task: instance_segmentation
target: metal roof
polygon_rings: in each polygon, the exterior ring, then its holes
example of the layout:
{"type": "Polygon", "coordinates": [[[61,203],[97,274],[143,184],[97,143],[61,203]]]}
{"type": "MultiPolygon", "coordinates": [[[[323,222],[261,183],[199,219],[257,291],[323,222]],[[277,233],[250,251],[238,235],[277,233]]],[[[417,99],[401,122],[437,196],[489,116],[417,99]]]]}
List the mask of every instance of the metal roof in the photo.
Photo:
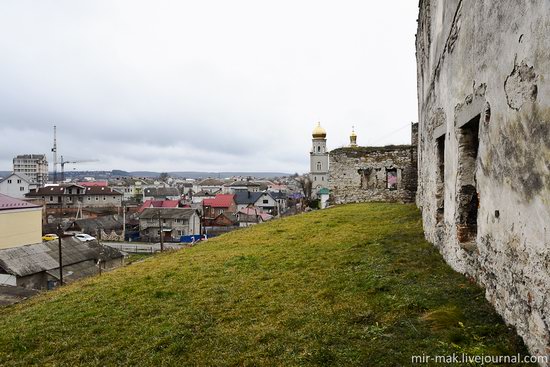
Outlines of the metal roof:
{"type": "Polygon", "coordinates": [[[195,209],[185,208],[147,208],[140,214],[139,219],[158,219],[159,215],[159,211],[162,219],[185,219],[189,218],[196,212],[195,209]]]}
{"type": "MultiPolygon", "coordinates": [[[[4,269],[7,273],[18,276],[25,276],[59,268],[59,264],[58,259],[59,255],[58,246],[58,240],[43,243],[23,246],[5,249],[0,250],[0,267],[4,269]]],[[[99,251],[91,248],[82,242],[72,237],[62,238],[62,246],[63,264],[67,266],[88,260],[99,258],[99,251]]]]}
{"type": "Polygon", "coordinates": [[[3,210],[25,209],[30,208],[40,208],[41,206],[17,199],[11,197],[6,195],[0,194],[0,211],[3,210]]]}

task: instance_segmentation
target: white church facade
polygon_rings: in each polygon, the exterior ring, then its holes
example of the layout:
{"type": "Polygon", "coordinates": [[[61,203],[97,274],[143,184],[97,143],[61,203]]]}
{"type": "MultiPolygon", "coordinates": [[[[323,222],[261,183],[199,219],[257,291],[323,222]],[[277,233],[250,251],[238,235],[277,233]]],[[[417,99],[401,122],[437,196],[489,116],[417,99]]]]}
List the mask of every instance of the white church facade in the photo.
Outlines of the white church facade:
{"type": "Polygon", "coordinates": [[[315,195],[322,188],[328,188],[329,168],[329,154],[327,147],[326,131],[321,126],[319,122],[312,133],[312,149],[310,152],[310,178],[312,185],[312,193],[315,195]]]}

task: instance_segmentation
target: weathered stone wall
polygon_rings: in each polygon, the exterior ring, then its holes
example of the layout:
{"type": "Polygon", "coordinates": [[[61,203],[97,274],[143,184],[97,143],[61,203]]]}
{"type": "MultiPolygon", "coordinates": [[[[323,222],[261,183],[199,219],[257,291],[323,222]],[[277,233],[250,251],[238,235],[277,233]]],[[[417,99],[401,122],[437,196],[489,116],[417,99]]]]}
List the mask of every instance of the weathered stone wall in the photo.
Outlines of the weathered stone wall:
{"type": "Polygon", "coordinates": [[[454,269],[474,277],[486,290],[486,296],[508,323],[514,325],[534,355],[550,355],[550,57],[550,2],[546,0],[521,1],[509,0],[493,1],[421,0],[416,43],[419,110],[419,174],[417,204],[421,208],[426,238],[437,246],[447,261],[454,269]]]}
{"type": "Polygon", "coordinates": [[[329,188],[331,192],[331,201],[337,204],[356,202],[370,202],[374,201],[397,202],[409,202],[414,201],[417,181],[416,168],[416,148],[406,144],[405,146],[367,147],[356,147],[340,148],[330,152],[330,159],[329,188]],[[388,175],[396,174],[396,184],[393,188],[388,185],[388,175]]]}

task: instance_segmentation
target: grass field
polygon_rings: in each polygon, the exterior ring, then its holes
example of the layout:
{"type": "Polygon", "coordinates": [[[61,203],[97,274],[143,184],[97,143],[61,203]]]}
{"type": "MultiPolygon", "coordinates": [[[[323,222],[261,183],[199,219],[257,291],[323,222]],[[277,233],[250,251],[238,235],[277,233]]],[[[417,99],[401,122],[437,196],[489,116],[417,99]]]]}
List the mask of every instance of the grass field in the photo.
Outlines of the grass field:
{"type": "Polygon", "coordinates": [[[423,239],[419,213],[413,205],[385,204],[359,204],[339,207],[284,219],[233,232],[189,249],[157,255],[121,269],[53,291],[21,304],[0,309],[0,365],[108,365],[137,365],[150,366],[173,365],[341,365],[378,366],[411,365],[411,355],[441,355],[459,353],[494,355],[527,353],[516,333],[504,324],[484,298],[483,291],[449,268],[435,249],[423,239]]]}

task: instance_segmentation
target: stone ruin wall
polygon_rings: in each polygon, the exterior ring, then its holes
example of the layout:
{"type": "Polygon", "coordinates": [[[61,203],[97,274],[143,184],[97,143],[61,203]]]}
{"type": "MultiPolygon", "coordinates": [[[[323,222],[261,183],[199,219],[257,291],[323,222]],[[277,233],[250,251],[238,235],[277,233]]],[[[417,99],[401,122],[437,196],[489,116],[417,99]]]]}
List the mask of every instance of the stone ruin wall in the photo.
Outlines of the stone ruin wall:
{"type": "Polygon", "coordinates": [[[336,204],[360,202],[413,202],[415,197],[417,179],[416,168],[416,148],[409,145],[404,146],[370,147],[357,147],[341,148],[331,151],[329,157],[329,188],[331,192],[331,201],[336,204]],[[393,170],[397,176],[397,189],[391,189],[387,188],[387,180],[388,170],[393,170]]]}
{"type": "Polygon", "coordinates": [[[509,324],[514,325],[533,355],[550,355],[550,57],[550,2],[546,0],[521,1],[509,0],[493,1],[421,0],[416,43],[419,108],[419,174],[417,204],[421,210],[426,238],[438,248],[448,263],[456,270],[472,277],[486,289],[486,297],[509,324]]]}

